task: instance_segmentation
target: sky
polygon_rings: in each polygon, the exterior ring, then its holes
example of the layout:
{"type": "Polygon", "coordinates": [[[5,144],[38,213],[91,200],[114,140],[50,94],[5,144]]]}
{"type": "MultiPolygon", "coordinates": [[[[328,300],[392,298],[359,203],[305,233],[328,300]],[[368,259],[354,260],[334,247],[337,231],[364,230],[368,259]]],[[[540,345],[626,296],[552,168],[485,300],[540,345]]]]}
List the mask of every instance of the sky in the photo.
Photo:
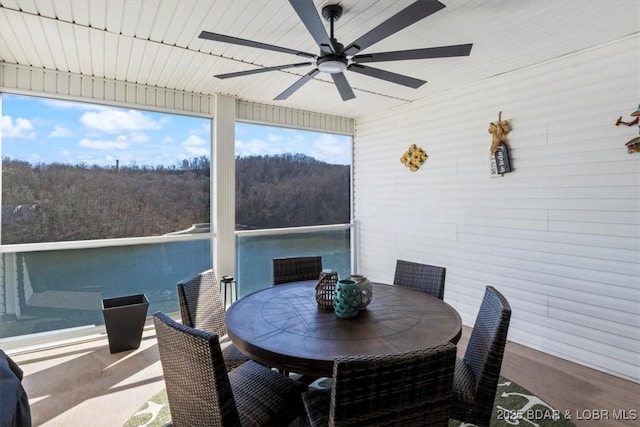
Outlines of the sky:
{"type": "MultiPolygon", "coordinates": [[[[27,161],[32,164],[55,163],[114,166],[118,159],[120,166],[168,166],[180,164],[181,160],[204,156],[209,156],[210,120],[196,117],[49,99],[2,94],[2,158],[27,161]]],[[[236,123],[236,156],[269,155],[289,153],[301,153],[331,164],[350,164],[350,137],[337,135],[244,123],[236,123]]]]}

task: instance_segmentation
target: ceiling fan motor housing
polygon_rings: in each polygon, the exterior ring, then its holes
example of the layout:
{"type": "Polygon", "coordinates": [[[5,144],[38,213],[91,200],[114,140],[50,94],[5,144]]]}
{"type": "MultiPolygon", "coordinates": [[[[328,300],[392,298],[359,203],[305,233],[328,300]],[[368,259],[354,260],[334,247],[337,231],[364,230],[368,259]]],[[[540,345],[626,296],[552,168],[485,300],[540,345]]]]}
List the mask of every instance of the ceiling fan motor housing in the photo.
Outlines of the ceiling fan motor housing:
{"type": "Polygon", "coordinates": [[[317,67],[320,71],[325,72],[331,74],[335,74],[340,73],[346,70],[348,62],[346,56],[337,55],[329,54],[331,55],[326,55],[317,59],[317,67]]]}

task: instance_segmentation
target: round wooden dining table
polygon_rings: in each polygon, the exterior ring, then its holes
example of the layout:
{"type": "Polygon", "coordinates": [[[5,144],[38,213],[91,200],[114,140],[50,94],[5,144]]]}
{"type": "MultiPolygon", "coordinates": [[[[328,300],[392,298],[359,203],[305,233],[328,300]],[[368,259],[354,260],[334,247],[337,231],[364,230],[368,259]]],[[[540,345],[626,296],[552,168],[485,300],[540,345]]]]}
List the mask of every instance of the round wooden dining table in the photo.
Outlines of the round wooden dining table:
{"type": "Polygon", "coordinates": [[[319,377],[332,377],[334,359],[341,356],[370,355],[396,353],[428,347],[448,342],[457,343],[461,335],[462,327],[461,318],[455,309],[438,298],[399,286],[373,283],[373,298],[371,303],[354,318],[344,319],[337,317],[332,310],[319,309],[315,296],[316,281],[303,281],[269,287],[246,296],[233,303],[226,312],[227,332],[233,343],[246,355],[257,362],[286,371],[319,377]]]}

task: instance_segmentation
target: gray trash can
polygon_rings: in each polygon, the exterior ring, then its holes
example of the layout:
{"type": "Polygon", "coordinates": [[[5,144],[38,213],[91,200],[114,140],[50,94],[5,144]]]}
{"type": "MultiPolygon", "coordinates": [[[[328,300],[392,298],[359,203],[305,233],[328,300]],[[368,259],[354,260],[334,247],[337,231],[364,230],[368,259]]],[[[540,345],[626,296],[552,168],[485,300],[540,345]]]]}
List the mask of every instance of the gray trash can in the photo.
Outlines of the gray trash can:
{"type": "Polygon", "coordinates": [[[109,344],[110,352],[115,353],[139,348],[146,319],[149,303],[145,294],[132,295],[112,298],[107,298],[102,300],[102,308],[109,344]]]}

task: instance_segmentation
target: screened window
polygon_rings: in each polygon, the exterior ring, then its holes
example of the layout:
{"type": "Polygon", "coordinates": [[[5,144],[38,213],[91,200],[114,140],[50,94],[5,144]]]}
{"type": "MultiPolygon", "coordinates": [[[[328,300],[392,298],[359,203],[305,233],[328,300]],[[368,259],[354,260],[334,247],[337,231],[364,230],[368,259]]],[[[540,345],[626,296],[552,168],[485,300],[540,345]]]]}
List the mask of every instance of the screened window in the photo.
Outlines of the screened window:
{"type": "Polygon", "coordinates": [[[2,94],[2,246],[29,243],[29,247],[4,247],[0,259],[3,268],[0,277],[0,339],[56,331],[48,340],[59,334],[82,334],[102,325],[101,299],[126,295],[144,293],[150,301],[149,314],[158,311],[173,313],[178,311],[176,282],[211,267],[212,252],[210,234],[210,119],[122,108],[2,94]],[[190,234],[187,238],[168,237],[143,241],[125,238],[175,235],[190,234]],[[123,239],[106,242],[100,247],[102,239],[123,239]]]}
{"type": "Polygon", "coordinates": [[[210,218],[210,119],[122,108],[3,94],[2,99],[2,244],[31,243],[155,236],[188,230],[207,231],[210,218]]]}
{"type": "Polygon", "coordinates": [[[350,184],[351,138],[347,136],[243,123],[237,123],[235,147],[236,159],[236,223],[238,229],[277,228],[350,223],[350,184]]]}

